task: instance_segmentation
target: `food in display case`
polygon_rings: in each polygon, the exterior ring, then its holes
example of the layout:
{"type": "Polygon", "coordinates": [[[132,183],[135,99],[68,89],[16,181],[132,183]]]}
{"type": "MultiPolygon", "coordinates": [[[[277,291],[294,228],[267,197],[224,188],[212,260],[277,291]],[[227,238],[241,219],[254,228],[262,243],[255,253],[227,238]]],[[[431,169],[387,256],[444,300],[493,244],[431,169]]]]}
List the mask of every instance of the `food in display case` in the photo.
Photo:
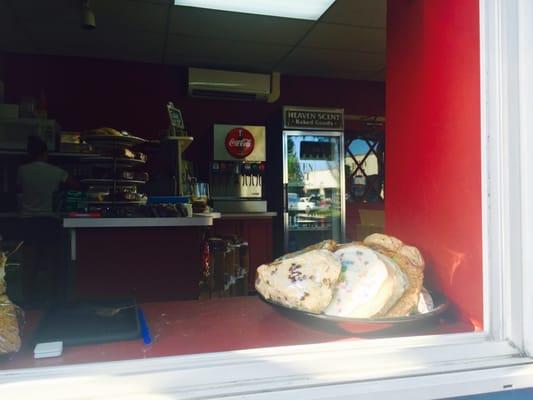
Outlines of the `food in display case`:
{"type": "Polygon", "coordinates": [[[21,334],[22,328],[23,314],[22,310],[11,302],[5,293],[7,289],[4,279],[5,272],[5,268],[7,261],[7,257],[5,253],[0,250],[0,355],[19,351],[22,343],[21,334]]]}
{"type": "Polygon", "coordinates": [[[260,266],[257,270],[256,288],[262,298],[268,302],[288,308],[315,314],[352,319],[400,319],[414,315],[430,313],[436,308],[431,294],[423,287],[425,263],[421,254],[415,247],[406,245],[399,239],[383,234],[374,234],[367,237],[364,241],[345,244],[337,244],[331,240],[324,241],[296,253],[292,253],[278,259],[270,264],[260,266]]]}
{"type": "Polygon", "coordinates": [[[80,181],[86,186],[90,211],[101,211],[103,216],[130,217],[137,214],[133,208],[137,205],[146,204],[148,198],[143,194],[138,192],[137,185],[146,184],[149,174],[131,169],[145,164],[147,160],[146,154],[131,150],[135,145],[145,142],[143,139],[130,135],[126,132],[120,132],[111,128],[101,128],[94,130],[88,131],[83,134],[83,139],[94,147],[98,155],[83,160],[85,164],[91,167],[89,175],[80,181]],[[111,209],[126,208],[130,209],[120,211],[111,209]]]}
{"type": "Polygon", "coordinates": [[[108,136],[117,137],[128,136],[127,132],[121,132],[115,129],[108,127],[104,127],[100,128],[85,132],[82,133],[82,137],[91,135],[98,136],[108,136]]]}
{"type": "Polygon", "coordinates": [[[0,251],[0,295],[4,294],[6,291],[6,287],[4,277],[5,279],[5,266],[7,262],[7,258],[4,252],[0,251]]]}
{"type": "Polygon", "coordinates": [[[103,156],[107,156],[112,157],[129,159],[138,160],[145,162],[147,161],[147,157],[144,153],[133,151],[127,148],[114,148],[110,149],[106,149],[99,152],[103,156]]]}
{"type": "Polygon", "coordinates": [[[16,352],[20,350],[22,342],[21,335],[21,328],[23,316],[22,310],[17,306],[12,303],[6,295],[0,295],[0,355],[16,352]]]}
{"type": "Polygon", "coordinates": [[[331,302],[337,280],[341,271],[341,263],[330,251],[321,249],[307,252],[288,259],[276,261],[270,264],[261,266],[257,269],[256,288],[264,297],[300,310],[317,313],[322,312],[331,302]]]}

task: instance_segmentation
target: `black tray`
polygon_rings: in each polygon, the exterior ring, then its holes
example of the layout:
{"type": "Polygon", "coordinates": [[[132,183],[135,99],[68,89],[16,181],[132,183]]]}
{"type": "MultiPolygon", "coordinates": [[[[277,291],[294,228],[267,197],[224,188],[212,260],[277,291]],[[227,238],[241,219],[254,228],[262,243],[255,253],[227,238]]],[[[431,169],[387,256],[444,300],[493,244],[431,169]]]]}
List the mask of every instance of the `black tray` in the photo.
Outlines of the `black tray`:
{"type": "Polygon", "coordinates": [[[114,300],[96,300],[76,302],[54,307],[48,310],[43,317],[33,339],[35,343],[62,341],[65,346],[74,345],[81,345],[135,339],[140,337],[140,329],[137,304],[134,299],[116,299],[114,300]]]}
{"type": "Polygon", "coordinates": [[[265,298],[258,293],[259,298],[266,303],[272,306],[291,319],[311,325],[315,327],[324,328],[327,330],[340,330],[351,333],[369,332],[381,330],[396,330],[407,329],[435,323],[449,308],[449,302],[441,293],[430,291],[435,307],[432,311],[422,314],[414,314],[409,316],[401,317],[351,318],[333,316],[308,312],[294,309],[265,298]]]}

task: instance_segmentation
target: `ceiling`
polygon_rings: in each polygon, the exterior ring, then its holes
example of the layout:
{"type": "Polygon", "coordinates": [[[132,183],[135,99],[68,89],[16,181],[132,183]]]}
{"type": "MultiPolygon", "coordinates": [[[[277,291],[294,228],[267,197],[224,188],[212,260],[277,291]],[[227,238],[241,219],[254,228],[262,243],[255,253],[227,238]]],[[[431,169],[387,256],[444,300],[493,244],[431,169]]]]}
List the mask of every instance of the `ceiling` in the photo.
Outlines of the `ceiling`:
{"type": "Polygon", "coordinates": [[[337,0],[318,22],[175,6],[172,0],[91,0],[91,8],[95,11],[97,28],[91,32],[80,28],[80,0],[0,0],[0,50],[16,52],[104,58],[258,72],[278,71],[289,74],[383,81],[385,73],[385,38],[386,0],[337,0]]]}

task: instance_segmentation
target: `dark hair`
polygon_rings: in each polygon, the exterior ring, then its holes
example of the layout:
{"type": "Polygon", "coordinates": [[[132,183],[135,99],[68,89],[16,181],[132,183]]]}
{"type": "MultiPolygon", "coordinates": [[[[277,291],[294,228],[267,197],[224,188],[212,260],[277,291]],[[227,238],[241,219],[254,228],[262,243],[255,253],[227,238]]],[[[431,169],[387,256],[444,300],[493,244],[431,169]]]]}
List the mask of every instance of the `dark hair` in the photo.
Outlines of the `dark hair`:
{"type": "Polygon", "coordinates": [[[28,137],[27,146],[27,152],[29,156],[33,159],[43,155],[47,153],[48,149],[46,144],[40,137],[34,136],[30,136],[28,137]]]}

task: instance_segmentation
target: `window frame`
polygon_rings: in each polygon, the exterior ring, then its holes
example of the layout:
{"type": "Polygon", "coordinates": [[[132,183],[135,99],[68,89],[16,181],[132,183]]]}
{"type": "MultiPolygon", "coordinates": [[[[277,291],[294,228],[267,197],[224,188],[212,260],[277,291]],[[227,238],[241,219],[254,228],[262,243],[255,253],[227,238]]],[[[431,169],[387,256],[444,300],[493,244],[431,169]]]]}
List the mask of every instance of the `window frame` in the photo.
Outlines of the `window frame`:
{"type": "Polygon", "coordinates": [[[484,318],[484,330],[480,332],[411,337],[246,350],[149,359],[6,371],[0,371],[0,394],[35,397],[40,393],[56,393],[53,398],[105,398],[122,396],[161,399],[173,398],[288,399],[350,399],[357,395],[359,399],[402,398],[408,395],[418,398],[436,398],[520,388],[531,386],[533,372],[533,334],[533,321],[529,317],[533,311],[533,271],[526,267],[533,264],[533,250],[528,244],[533,242],[533,183],[527,180],[527,171],[533,170],[533,140],[527,136],[533,126],[533,118],[527,114],[533,107],[533,40],[533,3],[529,0],[480,0],[482,157],[484,318]]]}

